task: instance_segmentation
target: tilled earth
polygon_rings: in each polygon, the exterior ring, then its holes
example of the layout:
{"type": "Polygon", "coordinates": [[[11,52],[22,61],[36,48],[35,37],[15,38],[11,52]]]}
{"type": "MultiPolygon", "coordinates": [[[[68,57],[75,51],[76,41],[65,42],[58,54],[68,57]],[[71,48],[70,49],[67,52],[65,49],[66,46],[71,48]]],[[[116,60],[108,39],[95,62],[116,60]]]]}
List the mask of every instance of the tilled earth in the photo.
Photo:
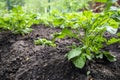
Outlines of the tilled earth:
{"type": "Polygon", "coordinates": [[[84,68],[83,69],[79,69],[75,68],[73,64],[66,59],[65,54],[71,50],[67,47],[74,43],[79,44],[78,40],[67,38],[60,40],[58,40],[56,41],[57,47],[42,46],[38,46],[34,45],[34,40],[38,38],[44,38],[51,39],[52,37],[51,35],[56,32],[58,32],[61,30],[57,28],[51,28],[45,27],[42,25],[34,25],[33,28],[34,29],[33,32],[28,35],[23,36],[19,35],[15,35],[10,32],[5,32],[7,31],[0,32],[0,52],[1,56],[0,67],[0,80],[120,80],[120,44],[116,44],[112,45],[107,48],[106,49],[116,56],[117,56],[117,61],[112,63],[109,62],[105,60],[100,60],[92,61],[88,62],[84,68]],[[90,74],[88,75],[87,76],[87,71],[90,71],[90,74]]]}

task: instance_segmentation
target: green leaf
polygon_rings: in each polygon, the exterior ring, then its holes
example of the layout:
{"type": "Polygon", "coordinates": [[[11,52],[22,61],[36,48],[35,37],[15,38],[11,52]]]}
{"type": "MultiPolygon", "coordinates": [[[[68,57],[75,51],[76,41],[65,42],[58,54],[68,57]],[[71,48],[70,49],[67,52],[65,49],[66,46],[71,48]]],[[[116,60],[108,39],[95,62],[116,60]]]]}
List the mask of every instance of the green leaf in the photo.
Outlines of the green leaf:
{"type": "Polygon", "coordinates": [[[103,2],[104,3],[108,1],[109,0],[93,0],[96,2],[103,2]]]}
{"type": "Polygon", "coordinates": [[[45,39],[41,39],[39,38],[40,39],[34,40],[34,44],[37,45],[46,45],[54,47],[56,46],[56,44],[49,40],[45,39]]]}
{"type": "Polygon", "coordinates": [[[92,60],[92,54],[85,54],[85,55],[88,60],[92,60]]]}
{"type": "Polygon", "coordinates": [[[59,33],[57,33],[53,34],[54,38],[52,39],[55,40],[57,38],[62,39],[66,37],[66,36],[70,37],[74,37],[77,36],[73,34],[72,30],[66,28],[64,29],[59,33]]]}
{"type": "Polygon", "coordinates": [[[116,61],[116,57],[108,52],[103,52],[106,58],[111,62],[112,62],[116,61]]]}
{"type": "Polygon", "coordinates": [[[61,32],[59,33],[57,33],[53,34],[55,40],[57,38],[61,39],[66,37],[66,35],[61,32]]]}
{"type": "Polygon", "coordinates": [[[100,53],[95,54],[95,56],[98,60],[98,58],[102,59],[103,57],[103,53],[100,52],[100,53]]]}
{"type": "Polygon", "coordinates": [[[117,17],[116,17],[120,22],[120,16],[119,16],[117,17]]]}
{"type": "Polygon", "coordinates": [[[114,38],[110,38],[112,39],[108,40],[107,44],[110,45],[116,43],[120,41],[120,39],[114,38]]]}
{"type": "Polygon", "coordinates": [[[73,59],[72,60],[72,61],[76,67],[81,69],[82,68],[84,67],[86,62],[86,58],[84,54],[79,55],[81,56],[76,57],[73,59]]]}
{"type": "Polygon", "coordinates": [[[118,8],[114,6],[111,6],[110,9],[112,11],[117,11],[118,8]]]}
{"type": "Polygon", "coordinates": [[[111,5],[117,1],[118,0],[107,0],[106,5],[105,12],[109,11],[111,6],[113,6],[111,5]]]}
{"type": "Polygon", "coordinates": [[[120,22],[120,15],[118,14],[114,14],[110,17],[113,18],[116,22],[120,22]]]}
{"type": "Polygon", "coordinates": [[[119,36],[120,38],[120,32],[116,34],[118,35],[116,36],[119,36]]]}
{"type": "Polygon", "coordinates": [[[116,28],[114,28],[110,26],[106,26],[106,30],[112,34],[116,34],[118,29],[116,28]]]}
{"type": "Polygon", "coordinates": [[[59,26],[63,24],[64,20],[65,19],[61,17],[63,16],[59,17],[56,17],[53,21],[53,25],[55,26],[59,26]]]}
{"type": "Polygon", "coordinates": [[[69,60],[78,56],[81,54],[81,48],[77,47],[79,48],[76,48],[72,50],[67,54],[68,60],[69,60]]]}

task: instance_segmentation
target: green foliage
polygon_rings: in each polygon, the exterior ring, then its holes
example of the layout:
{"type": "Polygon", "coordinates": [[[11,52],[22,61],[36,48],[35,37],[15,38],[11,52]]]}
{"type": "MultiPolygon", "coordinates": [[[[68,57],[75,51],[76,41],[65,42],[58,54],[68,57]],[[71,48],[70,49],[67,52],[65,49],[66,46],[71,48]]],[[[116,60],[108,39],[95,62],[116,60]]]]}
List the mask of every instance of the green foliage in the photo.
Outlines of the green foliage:
{"type": "Polygon", "coordinates": [[[120,37],[120,32],[116,34],[118,35],[116,36],[120,37]]]}
{"type": "Polygon", "coordinates": [[[48,4],[47,0],[34,0],[36,1],[32,0],[25,0],[25,3],[24,8],[27,12],[40,13],[46,13],[47,11],[48,4]]]}
{"type": "Polygon", "coordinates": [[[107,2],[109,0],[93,0],[96,2],[107,2]]]}
{"type": "Polygon", "coordinates": [[[0,10],[1,10],[5,9],[5,5],[4,1],[0,1],[0,10]]]}
{"type": "MultiPolygon", "coordinates": [[[[71,60],[75,66],[79,68],[83,68],[87,60],[92,60],[97,58],[101,58],[102,59],[104,55],[109,61],[114,61],[116,60],[114,56],[108,52],[107,52],[101,49],[105,47],[105,44],[103,47],[103,43],[105,43],[112,44],[117,42],[118,41],[120,40],[116,39],[115,41],[115,39],[107,41],[108,40],[104,37],[103,36],[105,31],[107,31],[112,34],[116,34],[118,27],[118,23],[110,17],[113,15],[113,12],[103,13],[102,14],[98,13],[93,13],[89,11],[83,11],[85,12],[77,13],[68,13],[61,15],[58,16],[62,18],[62,24],[58,22],[61,21],[61,19],[57,21],[58,17],[56,17],[56,23],[58,23],[57,26],[59,25],[62,26],[64,25],[62,32],[54,34],[54,39],[59,38],[65,38],[66,36],[71,37],[73,37],[79,40],[82,44],[77,47],[73,49],[67,54],[68,60],[71,60]],[[66,28],[66,27],[70,27],[71,28],[66,28]],[[80,32],[81,30],[82,32],[82,33],[80,32]],[[82,34],[83,33],[85,34],[82,34]]],[[[54,26],[54,22],[53,20],[53,24],[54,26]]]]}
{"type": "Polygon", "coordinates": [[[79,55],[79,56],[72,59],[73,64],[78,68],[83,68],[86,62],[86,56],[83,54],[79,55]]]}
{"type": "Polygon", "coordinates": [[[104,52],[104,54],[109,61],[111,62],[116,61],[116,60],[115,56],[112,55],[108,52],[104,52]]]}
{"type": "Polygon", "coordinates": [[[42,13],[43,14],[48,12],[48,8],[49,9],[51,9],[49,11],[56,10],[60,11],[61,12],[70,12],[77,11],[81,9],[86,8],[86,10],[89,6],[88,2],[92,0],[49,0],[51,1],[47,0],[35,0],[37,1],[31,0],[25,0],[25,4],[24,7],[26,10],[27,11],[39,13],[42,13]]]}
{"type": "Polygon", "coordinates": [[[74,34],[73,34],[72,30],[70,30],[66,28],[65,28],[59,33],[54,33],[53,36],[54,36],[53,41],[57,38],[62,39],[66,37],[67,36],[72,37],[76,37],[76,38],[78,37],[74,34]]]}
{"type": "Polygon", "coordinates": [[[60,4],[56,7],[61,11],[64,12],[69,12],[78,11],[78,10],[86,8],[87,9],[89,7],[88,2],[92,0],[61,0],[57,2],[60,4]]]}
{"type": "Polygon", "coordinates": [[[34,43],[37,45],[43,45],[46,46],[44,45],[55,47],[57,45],[55,44],[51,41],[46,39],[42,39],[38,38],[40,39],[34,40],[34,43]]]}
{"type": "Polygon", "coordinates": [[[25,0],[10,0],[11,6],[14,7],[15,5],[19,6],[17,5],[22,6],[25,4],[25,0]]]}
{"type": "Polygon", "coordinates": [[[118,9],[118,11],[117,9],[111,17],[111,19],[112,17],[115,21],[120,22],[120,9],[118,9]]]}
{"type": "Polygon", "coordinates": [[[68,56],[68,60],[69,60],[80,55],[82,52],[81,53],[81,48],[79,46],[78,48],[72,49],[67,56],[68,56]]]}
{"type": "Polygon", "coordinates": [[[113,4],[114,3],[118,1],[116,0],[107,0],[105,10],[105,12],[109,11],[111,7],[113,4]]]}
{"type": "Polygon", "coordinates": [[[32,24],[34,24],[35,19],[33,19],[37,16],[33,14],[29,14],[25,13],[25,12],[21,7],[17,7],[15,8],[14,8],[10,11],[6,11],[2,13],[4,14],[0,16],[0,28],[2,28],[6,30],[9,30],[16,34],[22,34],[23,35],[32,31],[32,29],[30,28],[32,24]]]}
{"type": "Polygon", "coordinates": [[[114,38],[110,38],[112,39],[108,40],[107,44],[109,45],[115,43],[120,42],[120,39],[114,38]]]}
{"type": "Polygon", "coordinates": [[[118,0],[94,0],[94,2],[97,2],[105,4],[104,11],[106,12],[114,8],[115,10],[115,6],[112,5],[116,3],[117,3],[118,0]]]}

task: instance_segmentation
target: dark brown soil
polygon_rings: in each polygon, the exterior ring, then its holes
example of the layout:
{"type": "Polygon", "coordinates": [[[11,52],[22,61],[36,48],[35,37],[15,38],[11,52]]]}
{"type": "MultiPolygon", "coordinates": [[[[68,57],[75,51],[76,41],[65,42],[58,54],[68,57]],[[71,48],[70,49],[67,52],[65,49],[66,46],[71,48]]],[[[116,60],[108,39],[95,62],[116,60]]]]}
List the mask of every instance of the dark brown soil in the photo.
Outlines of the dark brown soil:
{"type": "Polygon", "coordinates": [[[0,35],[0,52],[1,56],[0,69],[0,80],[120,80],[120,45],[118,44],[114,44],[105,49],[109,51],[113,54],[117,56],[117,61],[112,63],[108,62],[104,60],[100,60],[92,61],[86,64],[86,66],[82,69],[78,69],[74,67],[74,65],[65,58],[65,55],[70,49],[66,47],[69,46],[75,42],[77,45],[77,41],[76,40],[67,38],[62,40],[57,40],[56,42],[57,46],[56,48],[45,46],[38,46],[34,45],[34,40],[38,38],[45,38],[50,39],[52,38],[51,34],[55,32],[59,32],[60,30],[61,29],[49,28],[45,27],[41,25],[39,26],[34,26],[33,29],[34,29],[33,32],[28,35],[23,36],[19,35],[13,35],[12,33],[8,32],[1,32],[0,35]],[[90,75],[86,75],[87,71],[90,71],[90,75]]]}

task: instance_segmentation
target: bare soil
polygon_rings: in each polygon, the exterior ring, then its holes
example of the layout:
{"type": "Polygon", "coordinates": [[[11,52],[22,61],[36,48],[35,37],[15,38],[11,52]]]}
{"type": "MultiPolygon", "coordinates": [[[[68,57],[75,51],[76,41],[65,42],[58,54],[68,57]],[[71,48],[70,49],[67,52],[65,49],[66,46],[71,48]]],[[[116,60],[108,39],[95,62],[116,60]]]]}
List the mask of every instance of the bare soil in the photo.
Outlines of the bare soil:
{"type": "Polygon", "coordinates": [[[61,30],[57,28],[51,28],[45,27],[42,25],[34,25],[33,28],[34,29],[33,32],[28,35],[23,36],[19,35],[15,35],[10,32],[8,32],[4,31],[0,32],[0,52],[1,56],[0,67],[0,80],[120,80],[120,44],[115,44],[110,46],[105,49],[108,51],[109,51],[116,56],[117,56],[117,61],[112,63],[105,60],[97,60],[88,62],[84,68],[83,69],[79,69],[75,68],[73,64],[69,61],[66,59],[65,55],[70,49],[66,46],[69,46],[73,44],[74,43],[79,44],[79,42],[77,40],[68,38],[56,41],[57,47],[41,46],[42,45],[38,46],[34,45],[34,40],[38,38],[45,38],[50,39],[53,37],[50,35],[61,30]],[[90,74],[88,75],[87,76],[87,71],[90,71],[90,74]]]}

